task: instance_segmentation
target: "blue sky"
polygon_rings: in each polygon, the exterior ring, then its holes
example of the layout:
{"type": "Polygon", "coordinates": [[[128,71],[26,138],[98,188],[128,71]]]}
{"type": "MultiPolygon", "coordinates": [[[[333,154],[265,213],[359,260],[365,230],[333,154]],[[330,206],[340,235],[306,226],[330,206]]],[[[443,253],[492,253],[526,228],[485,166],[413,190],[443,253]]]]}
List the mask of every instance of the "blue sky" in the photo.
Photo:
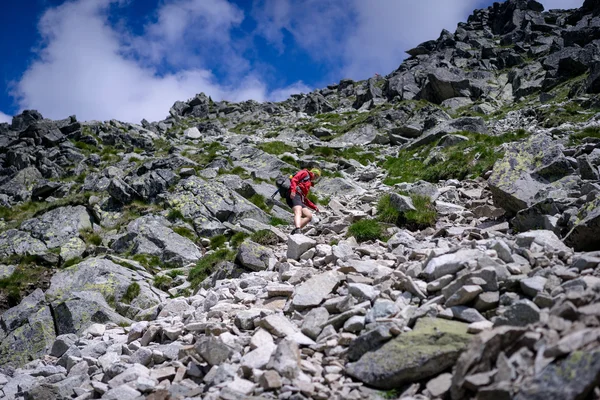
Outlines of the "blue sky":
{"type": "MultiPolygon", "coordinates": [[[[187,99],[202,91],[218,100],[283,100],[293,93],[306,92],[346,78],[365,79],[377,73],[385,75],[393,71],[406,56],[404,51],[423,41],[436,38],[444,28],[454,31],[457,23],[466,19],[474,9],[490,6],[491,0],[146,0],[22,0],[2,2],[0,15],[0,50],[4,60],[0,65],[0,121],[10,121],[10,117],[25,109],[38,109],[45,117],[58,119],[75,114],[81,120],[107,120],[113,118],[137,123],[143,118],[153,121],[165,118],[174,101],[187,99]]],[[[581,6],[584,0],[541,0],[547,8],[568,8],[581,6]]]]}

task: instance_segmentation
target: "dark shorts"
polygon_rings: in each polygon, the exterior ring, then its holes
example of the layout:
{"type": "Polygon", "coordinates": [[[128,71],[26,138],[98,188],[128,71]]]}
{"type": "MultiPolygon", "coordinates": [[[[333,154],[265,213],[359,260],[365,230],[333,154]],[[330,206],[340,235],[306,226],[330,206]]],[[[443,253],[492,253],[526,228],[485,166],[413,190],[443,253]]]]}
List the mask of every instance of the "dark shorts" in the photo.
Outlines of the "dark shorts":
{"type": "Polygon", "coordinates": [[[307,207],[302,201],[300,194],[296,194],[296,196],[292,199],[290,199],[290,196],[286,197],[286,202],[289,207],[292,208],[296,206],[300,206],[304,208],[308,208],[307,207]]]}

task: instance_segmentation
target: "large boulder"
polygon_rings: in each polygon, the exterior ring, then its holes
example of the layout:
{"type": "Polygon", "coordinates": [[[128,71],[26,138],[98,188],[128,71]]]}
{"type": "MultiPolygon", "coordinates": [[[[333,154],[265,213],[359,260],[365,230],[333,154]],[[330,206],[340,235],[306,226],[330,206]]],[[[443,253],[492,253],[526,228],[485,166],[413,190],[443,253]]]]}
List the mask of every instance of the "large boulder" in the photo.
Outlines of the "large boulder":
{"type": "Polygon", "coordinates": [[[29,233],[13,229],[11,229],[4,232],[0,233],[0,258],[7,258],[13,256],[36,255],[44,254],[47,250],[46,245],[40,240],[32,237],[29,233]]]}
{"type": "Polygon", "coordinates": [[[173,171],[166,169],[158,169],[134,178],[130,181],[130,185],[136,193],[138,193],[141,198],[147,201],[155,198],[159,194],[164,192],[178,181],[178,177],[173,171]]]}
{"type": "Polygon", "coordinates": [[[467,332],[467,324],[459,322],[430,318],[421,318],[417,323],[413,331],[402,334],[382,346],[378,350],[366,353],[356,362],[347,364],[346,369],[347,374],[373,387],[386,390],[398,388],[405,384],[435,376],[454,365],[461,352],[466,346],[471,337],[467,332]]]}
{"type": "Polygon", "coordinates": [[[600,236],[600,199],[595,199],[595,200],[585,205],[581,210],[581,217],[576,224],[567,235],[564,240],[566,245],[572,247],[577,251],[589,251],[600,250],[600,240],[598,239],[600,236]]]}
{"type": "Polygon", "coordinates": [[[317,187],[315,187],[314,192],[316,194],[323,197],[339,195],[340,194],[349,195],[362,195],[367,191],[350,179],[344,178],[334,177],[336,178],[322,178],[317,187]]]}
{"type": "Polygon", "coordinates": [[[266,270],[269,265],[269,260],[274,258],[272,250],[265,246],[263,246],[250,240],[245,240],[239,248],[236,260],[240,265],[253,271],[259,271],[266,270]]]}
{"type": "Polygon", "coordinates": [[[459,70],[452,71],[446,68],[437,68],[428,73],[427,78],[427,82],[424,86],[419,94],[420,98],[439,104],[448,99],[456,97],[461,97],[478,98],[481,94],[481,90],[459,70]]]}
{"type": "Polygon", "coordinates": [[[87,230],[92,228],[92,221],[87,209],[83,206],[66,206],[49,211],[37,218],[28,220],[22,223],[21,230],[29,232],[31,236],[44,242],[48,248],[56,248],[65,244],[74,237],[78,237],[81,230],[87,230]]]}
{"type": "Polygon", "coordinates": [[[387,134],[383,134],[377,131],[375,127],[371,125],[362,125],[345,134],[332,140],[331,143],[350,143],[354,145],[383,144],[389,143],[389,138],[387,134]]]}
{"type": "Polygon", "coordinates": [[[42,174],[34,167],[29,167],[21,170],[5,183],[0,186],[0,194],[4,194],[10,196],[16,201],[27,201],[31,199],[32,191],[35,186],[43,179],[42,174]]]}
{"type": "Polygon", "coordinates": [[[167,295],[161,291],[151,286],[148,282],[152,276],[147,273],[141,272],[116,264],[108,259],[98,258],[91,258],[71,267],[60,271],[52,277],[50,287],[46,293],[46,298],[52,305],[53,309],[60,311],[57,323],[59,334],[72,333],[80,333],[91,324],[96,322],[105,323],[109,321],[118,322],[129,322],[133,319],[143,319],[155,316],[157,306],[166,299],[167,295]],[[116,307],[118,313],[112,309],[116,307]]]}
{"type": "Polygon", "coordinates": [[[194,176],[178,182],[174,191],[164,196],[169,207],[179,210],[185,218],[193,221],[197,234],[204,236],[210,236],[223,233],[226,229],[223,222],[235,223],[246,218],[254,219],[260,222],[269,223],[270,217],[262,210],[226,186],[213,180],[207,181],[194,176]]]}
{"type": "Polygon", "coordinates": [[[273,179],[277,177],[282,169],[293,169],[293,166],[283,161],[278,157],[265,152],[253,146],[242,146],[244,145],[235,147],[230,155],[233,165],[237,167],[238,166],[252,172],[255,177],[263,179],[273,179]]]}
{"type": "Polygon", "coordinates": [[[52,313],[45,301],[44,294],[41,289],[36,289],[17,306],[6,311],[0,318],[0,365],[18,367],[34,359],[42,356],[48,352],[56,337],[52,313]]]}
{"type": "Polygon", "coordinates": [[[149,215],[141,217],[130,223],[127,228],[127,232],[114,242],[111,246],[115,251],[123,252],[130,251],[134,254],[146,254],[159,257],[166,264],[176,266],[184,266],[190,263],[194,263],[202,257],[202,253],[198,247],[189,239],[178,234],[171,229],[171,223],[166,219],[162,217],[149,215]]]}
{"type": "Polygon", "coordinates": [[[511,214],[515,214],[519,211],[529,207],[545,198],[541,192],[548,188],[551,182],[556,181],[572,172],[572,167],[562,152],[561,147],[554,142],[551,137],[544,134],[538,134],[525,141],[508,145],[504,157],[494,165],[493,172],[488,181],[495,205],[502,208],[511,214]]]}

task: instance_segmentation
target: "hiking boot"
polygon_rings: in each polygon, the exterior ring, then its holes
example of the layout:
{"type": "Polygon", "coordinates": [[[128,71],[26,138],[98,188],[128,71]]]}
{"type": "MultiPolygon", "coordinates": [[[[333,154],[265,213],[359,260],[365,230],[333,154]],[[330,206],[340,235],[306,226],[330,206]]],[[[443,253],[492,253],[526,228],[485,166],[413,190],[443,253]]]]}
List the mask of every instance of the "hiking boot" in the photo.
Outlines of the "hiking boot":
{"type": "Polygon", "coordinates": [[[291,235],[300,234],[302,233],[300,228],[295,228],[291,231],[291,235]]]}

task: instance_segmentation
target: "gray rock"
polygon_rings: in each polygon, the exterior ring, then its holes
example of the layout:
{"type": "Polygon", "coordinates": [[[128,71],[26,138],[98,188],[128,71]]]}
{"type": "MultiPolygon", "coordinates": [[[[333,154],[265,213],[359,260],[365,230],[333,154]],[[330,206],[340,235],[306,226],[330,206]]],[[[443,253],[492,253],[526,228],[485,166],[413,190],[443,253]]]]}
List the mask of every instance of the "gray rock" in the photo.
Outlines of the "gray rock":
{"type": "Polygon", "coordinates": [[[543,291],[546,283],[547,279],[541,276],[535,276],[530,278],[524,279],[520,282],[521,290],[529,297],[533,298],[539,293],[543,291]]]}
{"type": "Polygon", "coordinates": [[[326,324],[328,320],[330,315],[328,311],[323,307],[318,307],[313,309],[308,313],[306,315],[302,323],[301,332],[315,341],[326,324]]]}
{"type": "Polygon", "coordinates": [[[291,340],[284,339],[279,343],[268,364],[267,368],[275,370],[282,376],[292,379],[296,377],[300,374],[300,351],[297,344],[291,340]]]}
{"type": "Polygon", "coordinates": [[[436,375],[452,366],[470,339],[470,335],[467,334],[467,325],[458,322],[427,318],[419,319],[413,331],[400,335],[387,343],[377,350],[365,354],[357,362],[349,363],[346,367],[347,374],[371,386],[381,389],[390,389],[415,380],[425,379],[436,375]]]}
{"type": "Polygon", "coordinates": [[[553,397],[568,400],[572,400],[584,398],[593,392],[594,388],[600,383],[600,352],[594,351],[592,352],[574,352],[565,359],[552,364],[547,367],[535,377],[524,382],[521,387],[519,392],[515,397],[516,400],[539,400],[553,398],[553,397]]]}
{"type": "Polygon", "coordinates": [[[108,194],[113,198],[123,204],[128,204],[141,197],[132,187],[119,177],[116,177],[111,180],[109,185],[107,189],[108,194]]]}
{"type": "Polygon", "coordinates": [[[600,244],[597,239],[600,232],[600,200],[598,198],[582,207],[585,213],[585,217],[578,222],[567,235],[564,240],[566,245],[572,247],[577,251],[589,251],[600,250],[600,244]]]}
{"type": "Polygon", "coordinates": [[[498,317],[494,322],[494,327],[505,325],[518,326],[526,326],[529,324],[537,322],[540,318],[540,310],[534,303],[528,300],[521,300],[516,302],[507,308],[502,316],[498,317]]]}
{"type": "Polygon", "coordinates": [[[211,337],[202,337],[197,343],[195,347],[196,352],[210,365],[219,365],[228,360],[232,353],[231,349],[227,345],[217,338],[211,337]]]}
{"type": "Polygon", "coordinates": [[[53,317],[50,308],[46,305],[44,295],[41,289],[36,289],[17,306],[6,311],[0,318],[0,365],[19,367],[34,358],[38,358],[49,351],[56,337],[53,317]]]}
{"type": "Polygon", "coordinates": [[[19,256],[26,255],[40,255],[46,253],[47,249],[46,245],[40,240],[32,237],[29,233],[12,229],[7,230],[7,231],[0,233],[0,257],[5,258],[17,255],[19,256]]]}
{"type": "Polygon", "coordinates": [[[171,223],[163,217],[153,216],[143,216],[131,222],[127,227],[127,233],[115,240],[111,246],[115,251],[122,252],[132,251],[133,254],[146,254],[159,257],[164,264],[181,267],[188,264],[197,262],[202,257],[202,253],[198,247],[189,239],[178,234],[171,229],[171,223]]]}
{"type": "Polygon", "coordinates": [[[293,306],[296,308],[301,309],[319,306],[330,293],[335,290],[339,283],[339,276],[337,272],[333,271],[329,271],[322,274],[316,275],[309,279],[298,287],[296,289],[292,301],[293,306]]]}
{"type": "Polygon", "coordinates": [[[253,271],[261,271],[267,269],[269,265],[269,259],[274,257],[270,248],[261,245],[250,240],[245,240],[242,244],[239,249],[235,260],[241,265],[253,271]]]}
{"type": "Polygon", "coordinates": [[[401,213],[408,211],[415,211],[416,209],[413,204],[411,197],[400,195],[393,192],[390,196],[390,205],[397,211],[401,213]]]}
{"type": "Polygon", "coordinates": [[[81,206],[68,206],[55,209],[44,214],[37,218],[26,221],[21,225],[21,230],[29,232],[32,236],[44,242],[48,248],[54,248],[59,247],[65,244],[71,239],[79,236],[80,230],[88,230],[92,228],[92,221],[85,207],[81,206]]]}
{"type": "Polygon", "coordinates": [[[310,249],[316,246],[316,241],[306,236],[299,234],[294,235],[290,235],[288,240],[287,247],[287,258],[298,260],[300,259],[300,256],[310,249]]]}
{"type": "Polygon", "coordinates": [[[430,394],[434,397],[443,397],[450,389],[452,382],[452,374],[448,373],[444,373],[431,380],[427,383],[426,387],[430,394]]]}
{"type": "Polygon", "coordinates": [[[482,286],[474,285],[465,285],[455,292],[445,303],[445,307],[450,307],[467,304],[476,298],[479,294],[483,292],[482,286]]]}
{"type": "Polygon", "coordinates": [[[446,254],[434,258],[429,261],[424,269],[423,274],[430,280],[434,280],[448,274],[453,274],[463,269],[468,262],[483,256],[483,254],[478,250],[466,249],[462,249],[454,253],[446,254]]]}

